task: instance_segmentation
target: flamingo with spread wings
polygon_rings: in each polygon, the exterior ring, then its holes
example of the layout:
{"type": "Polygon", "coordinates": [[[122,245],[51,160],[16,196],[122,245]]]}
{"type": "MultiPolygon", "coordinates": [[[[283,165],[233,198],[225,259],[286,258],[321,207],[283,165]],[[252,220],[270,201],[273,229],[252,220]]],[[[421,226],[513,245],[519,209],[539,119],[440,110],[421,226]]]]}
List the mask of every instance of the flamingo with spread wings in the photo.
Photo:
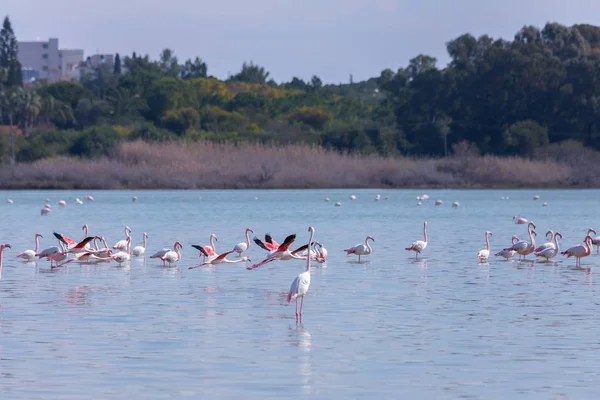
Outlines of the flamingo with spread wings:
{"type": "MultiPolygon", "coordinates": [[[[201,264],[189,267],[188,269],[193,269],[207,265],[215,265],[225,263],[237,263],[242,262],[251,261],[249,257],[245,256],[239,259],[235,260],[229,260],[225,257],[230,254],[235,252],[235,250],[231,250],[209,259],[201,264]]],[[[204,253],[205,257],[209,257],[207,253],[204,253]]],[[[205,251],[202,248],[201,252],[205,251]]]]}
{"type": "Polygon", "coordinates": [[[293,251],[289,251],[289,247],[296,239],[296,233],[288,236],[280,246],[276,250],[271,252],[264,260],[256,264],[247,267],[248,270],[252,270],[266,264],[276,260],[281,260],[300,259],[304,260],[306,258],[296,254],[304,250],[309,246],[305,245],[293,251]]]}

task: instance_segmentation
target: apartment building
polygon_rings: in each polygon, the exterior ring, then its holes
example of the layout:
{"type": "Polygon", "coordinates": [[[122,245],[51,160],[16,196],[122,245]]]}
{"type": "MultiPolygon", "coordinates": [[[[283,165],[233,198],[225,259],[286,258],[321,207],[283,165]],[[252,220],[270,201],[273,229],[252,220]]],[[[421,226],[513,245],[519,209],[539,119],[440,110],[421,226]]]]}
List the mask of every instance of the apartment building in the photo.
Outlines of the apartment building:
{"type": "Polygon", "coordinates": [[[80,78],[79,64],[84,61],[84,51],[77,49],[59,49],[58,38],[51,38],[47,41],[28,41],[18,42],[19,49],[18,54],[18,59],[22,66],[23,70],[28,72],[24,76],[24,80],[43,79],[53,82],[61,80],[76,79],[80,78]]]}

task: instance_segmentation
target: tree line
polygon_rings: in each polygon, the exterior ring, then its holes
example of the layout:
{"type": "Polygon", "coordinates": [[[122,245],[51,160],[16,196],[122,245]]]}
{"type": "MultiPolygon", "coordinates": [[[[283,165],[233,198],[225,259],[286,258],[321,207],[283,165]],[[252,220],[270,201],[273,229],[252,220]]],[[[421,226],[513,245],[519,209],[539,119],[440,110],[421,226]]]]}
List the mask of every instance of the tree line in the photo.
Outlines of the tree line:
{"type": "Polygon", "coordinates": [[[379,76],[360,82],[325,84],[315,75],[309,82],[296,77],[288,82],[274,82],[265,68],[251,62],[243,64],[239,72],[223,80],[210,76],[207,64],[200,58],[180,62],[172,49],[164,49],[156,61],[145,55],[116,55],[113,66],[102,65],[78,81],[38,82],[23,85],[15,35],[7,17],[0,32],[0,124],[10,126],[8,135],[3,129],[0,139],[0,154],[5,162],[25,162],[62,155],[90,157],[108,155],[121,141],[141,139],[145,141],[201,140],[238,143],[312,144],[343,152],[376,153],[383,155],[446,156],[458,144],[468,144],[471,151],[487,154],[532,156],[542,147],[569,140],[599,150],[600,96],[600,28],[592,25],[563,26],[557,23],[547,23],[542,29],[526,25],[510,40],[465,34],[446,43],[451,62],[443,68],[437,67],[435,58],[420,54],[398,70],[384,69],[379,76]]]}

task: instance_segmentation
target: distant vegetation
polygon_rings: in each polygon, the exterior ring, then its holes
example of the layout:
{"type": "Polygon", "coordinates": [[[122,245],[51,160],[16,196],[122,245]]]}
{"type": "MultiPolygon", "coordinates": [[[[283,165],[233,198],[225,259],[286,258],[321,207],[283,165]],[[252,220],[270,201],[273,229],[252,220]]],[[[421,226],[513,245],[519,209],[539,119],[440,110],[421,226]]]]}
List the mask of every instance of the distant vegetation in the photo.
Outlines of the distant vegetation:
{"type": "Polygon", "coordinates": [[[420,54],[397,71],[387,69],[367,81],[325,85],[316,75],[307,82],[296,77],[289,82],[274,82],[265,67],[245,62],[239,72],[223,81],[209,75],[208,65],[199,58],[180,63],[172,50],[164,49],[157,61],[146,55],[117,56],[114,66],[97,68],[94,73],[83,76],[80,82],[37,83],[23,86],[16,54],[16,39],[7,17],[0,33],[0,124],[0,162],[17,164],[16,168],[1,171],[3,187],[43,186],[54,187],[326,187],[514,185],[599,186],[600,114],[600,28],[589,25],[565,26],[550,22],[541,29],[526,25],[510,41],[466,34],[446,43],[451,60],[445,68],[438,68],[435,58],[420,54]],[[68,170],[89,171],[81,180],[68,170]],[[469,156],[458,157],[452,149],[463,149],[469,156]]]}

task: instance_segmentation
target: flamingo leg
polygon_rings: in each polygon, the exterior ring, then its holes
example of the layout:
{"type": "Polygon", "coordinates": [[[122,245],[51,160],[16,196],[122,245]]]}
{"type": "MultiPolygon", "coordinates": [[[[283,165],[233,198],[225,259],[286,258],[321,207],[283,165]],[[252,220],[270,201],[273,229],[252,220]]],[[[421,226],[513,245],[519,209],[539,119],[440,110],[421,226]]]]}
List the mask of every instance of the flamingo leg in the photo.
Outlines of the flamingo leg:
{"type": "Polygon", "coordinates": [[[296,306],[296,320],[298,320],[299,313],[298,312],[298,301],[297,296],[295,300],[296,306]]]}
{"type": "Polygon", "coordinates": [[[302,296],[300,310],[300,317],[302,317],[303,304],[304,300],[304,296],[302,296]]]}
{"type": "Polygon", "coordinates": [[[415,255],[416,253],[416,260],[418,260],[418,254],[420,253],[416,252],[415,255]]]}
{"type": "Polygon", "coordinates": [[[358,259],[359,264],[360,263],[360,253],[358,257],[359,257],[358,259]]]}

